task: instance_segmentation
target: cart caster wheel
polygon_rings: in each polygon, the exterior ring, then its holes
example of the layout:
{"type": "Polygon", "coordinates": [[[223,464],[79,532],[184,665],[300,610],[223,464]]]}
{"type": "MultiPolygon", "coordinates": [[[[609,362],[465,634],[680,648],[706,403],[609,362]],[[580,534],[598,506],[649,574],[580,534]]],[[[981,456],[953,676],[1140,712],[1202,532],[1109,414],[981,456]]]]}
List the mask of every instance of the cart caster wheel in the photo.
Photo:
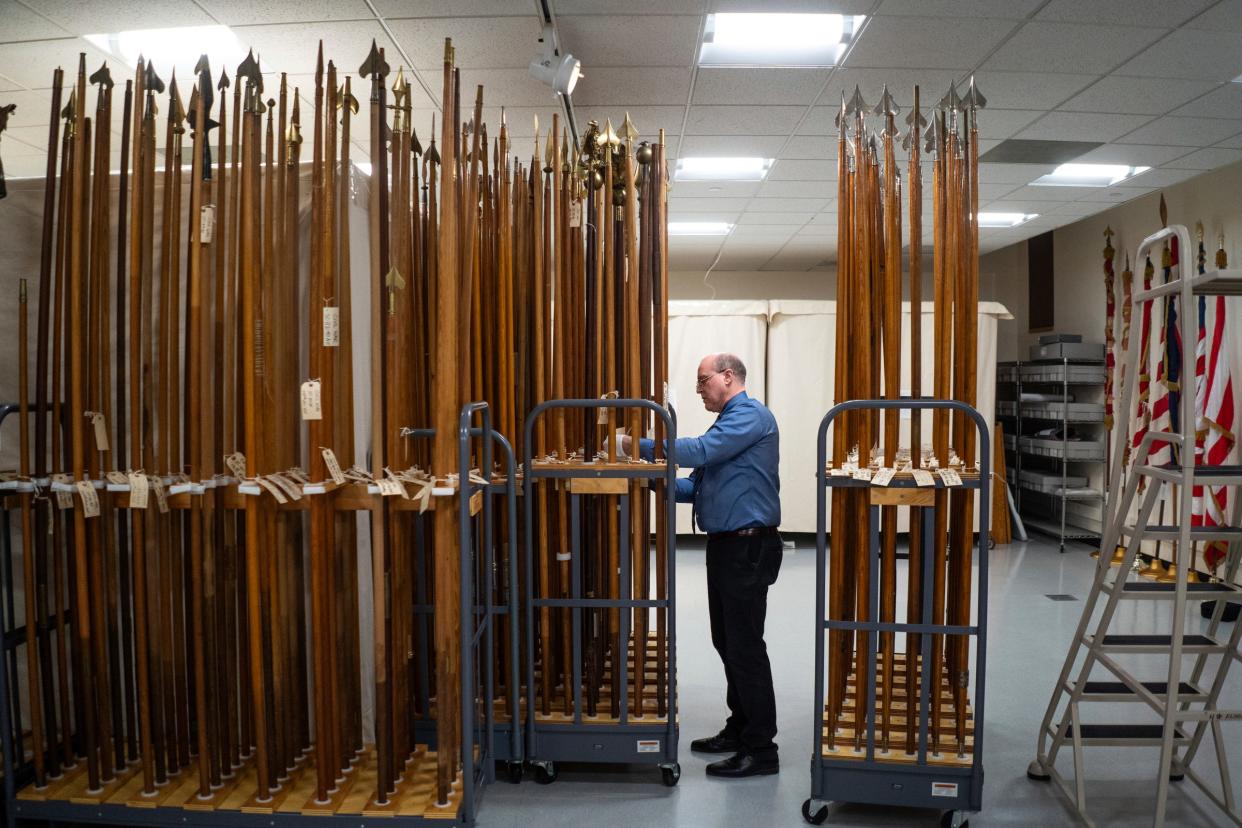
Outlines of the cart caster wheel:
{"type": "Polygon", "coordinates": [[[523,764],[519,761],[510,761],[505,763],[506,767],[506,774],[508,782],[515,785],[521,782],[523,775],[523,764]]]}
{"type": "Polygon", "coordinates": [[[553,762],[535,764],[535,780],[538,784],[545,785],[549,785],[556,781],[558,776],[558,772],[553,762]]]}
{"type": "Polygon", "coordinates": [[[1174,783],[1183,781],[1185,777],[1184,773],[1179,773],[1175,772],[1170,774],[1169,781],[1174,783]]]}
{"type": "Polygon", "coordinates": [[[821,825],[826,821],[828,814],[828,806],[822,803],[817,810],[812,812],[811,808],[812,804],[812,799],[808,799],[803,802],[801,810],[804,820],[811,825],[821,825]]]}
{"type": "Polygon", "coordinates": [[[988,549],[990,550],[995,549],[996,545],[995,537],[989,536],[988,541],[988,549]]]}
{"type": "Polygon", "coordinates": [[[1037,759],[1029,764],[1026,774],[1028,778],[1034,781],[1045,782],[1050,781],[1051,776],[1037,759]]]}
{"type": "Polygon", "coordinates": [[[663,784],[667,787],[674,787],[678,784],[681,774],[681,769],[679,764],[675,763],[671,765],[661,766],[663,784]]]}
{"type": "Polygon", "coordinates": [[[969,823],[968,818],[965,813],[958,811],[950,811],[943,813],[940,822],[941,828],[968,828],[969,823]]]}

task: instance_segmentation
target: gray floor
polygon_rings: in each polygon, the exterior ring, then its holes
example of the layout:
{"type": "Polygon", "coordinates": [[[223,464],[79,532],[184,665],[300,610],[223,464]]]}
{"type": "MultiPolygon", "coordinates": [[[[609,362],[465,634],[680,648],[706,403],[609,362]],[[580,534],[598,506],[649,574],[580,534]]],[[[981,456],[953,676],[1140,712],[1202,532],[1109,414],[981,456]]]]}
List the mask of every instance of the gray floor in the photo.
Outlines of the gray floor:
{"type": "MultiPolygon", "coordinates": [[[[725,717],[722,670],[708,635],[702,542],[684,544],[678,555],[679,687],[682,779],[676,789],[663,787],[656,769],[560,765],[559,780],[547,787],[529,779],[516,786],[498,782],[487,790],[477,824],[482,828],[545,826],[801,826],[800,805],[808,797],[813,705],[814,550],[802,536],[797,551],[787,552],[780,578],[770,593],[767,637],[777,693],[783,771],[777,776],[735,781],[708,779],[703,767],[714,758],[689,753],[688,740],[716,732],[725,717]]],[[[1084,545],[1072,544],[1062,556],[1055,545],[1037,535],[1029,542],[995,548],[990,555],[990,631],[985,719],[986,780],[983,811],[971,817],[971,825],[1045,826],[1075,824],[1071,812],[1051,786],[1028,781],[1024,772],[1033,755],[1037,728],[1078,619],[1094,563],[1084,545]],[[1080,600],[1053,602],[1046,595],[1068,593],[1080,600]]],[[[1148,826],[1155,800],[1156,748],[1131,751],[1095,748],[1087,751],[1089,811],[1100,826],[1148,826]]],[[[826,824],[836,826],[938,825],[938,812],[835,803],[826,824]]],[[[1167,814],[1168,826],[1232,825],[1188,782],[1173,787],[1167,814]]],[[[1125,602],[1116,631],[1157,632],[1162,602],[1125,602]]],[[[1232,767],[1242,769],[1242,736],[1238,724],[1224,725],[1232,767]]],[[[1235,667],[1221,707],[1242,708],[1242,674],[1235,667]]],[[[1196,768],[1215,777],[1214,764],[1196,760],[1196,768]]],[[[1058,765],[1064,774],[1071,769],[1066,755],[1058,765]]],[[[1152,678],[1159,678],[1158,661],[1151,661],[1152,678]]],[[[1196,613],[1189,626],[1196,629],[1201,623],[1196,613]]]]}

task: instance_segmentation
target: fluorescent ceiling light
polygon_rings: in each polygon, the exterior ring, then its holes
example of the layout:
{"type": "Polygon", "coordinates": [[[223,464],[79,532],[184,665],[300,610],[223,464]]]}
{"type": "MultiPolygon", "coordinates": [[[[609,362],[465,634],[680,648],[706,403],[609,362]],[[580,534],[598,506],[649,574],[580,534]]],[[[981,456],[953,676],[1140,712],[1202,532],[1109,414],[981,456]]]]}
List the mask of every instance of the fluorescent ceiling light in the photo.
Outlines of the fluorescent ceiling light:
{"type": "Polygon", "coordinates": [[[727,222],[682,222],[670,221],[668,225],[668,233],[672,236],[724,236],[729,234],[733,225],[727,222]]]}
{"type": "Polygon", "coordinates": [[[709,15],[699,59],[699,65],[833,66],[837,64],[865,17],[860,15],[760,13],[718,13],[709,15]]]}
{"type": "Polygon", "coordinates": [[[1066,163],[1059,166],[1051,173],[1037,179],[1031,183],[1038,186],[1060,186],[1105,187],[1113,185],[1151,169],[1147,166],[1135,166],[1096,164],[1066,163]]]}
{"type": "MultiPolygon", "coordinates": [[[[136,66],[139,55],[152,64],[167,83],[170,68],[174,67],[191,70],[202,54],[209,55],[214,76],[223,68],[234,69],[245,57],[248,50],[229,27],[220,25],[149,29],[85,35],[87,41],[131,66],[136,66]]],[[[193,77],[187,72],[186,78],[193,77]]]]}
{"type": "Polygon", "coordinates": [[[764,179],[775,159],[752,157],[690,157],[677,160],[675,180],[686,181],[726,180],[731,181],[758,181],[764,179]]]}
{"type": "Polygon", "coordinates": [[[1033,214],[998,212],[979,212],[978,217],[978,223],[980,227],[989,228],[1006,228],[1018,226],[1038,217],[1039,214],[1033,214]]]}

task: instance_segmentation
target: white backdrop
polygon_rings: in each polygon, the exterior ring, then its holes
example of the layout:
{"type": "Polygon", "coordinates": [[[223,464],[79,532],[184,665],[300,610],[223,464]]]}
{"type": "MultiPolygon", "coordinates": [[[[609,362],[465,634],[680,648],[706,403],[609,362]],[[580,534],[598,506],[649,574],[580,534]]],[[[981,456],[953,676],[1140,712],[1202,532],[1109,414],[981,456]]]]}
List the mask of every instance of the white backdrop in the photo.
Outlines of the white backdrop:
{"type": "MultiPolygon", "coordinates": [[[[780,425],[782,530],[793,532],[813,532],[815,528],[814,472],[817,426],[833,403],[836,302],[807,300],[774,300],[747,302],[670,302],[670,372],[678,400],[679,434],[693,437],[709,427],[713,417],[702,409],[693,393],[694,371],[702,354],[728,349],[738,353],[748,365],[748,392],[768,404],[780,425]],[[757,359],[749,358],[747,348],[755,348],[757,359]]],[[[991,430],[994,412],[997,320],[1013,318],[1001,304],[982,302],[979,309],[978,363],[978,407],[991,430]]],[[[922,307],[923,394],[931,390],[932,302],[922,307]]],[[[902,356],[902,393],[909,391],[910,366],[907,354],[902,356]]],[[[903,341],[908,341],[909,304],[902,303],[903,341]]],[[[678,515],[678,531],[689,533],[689,509],[678,515]]],[[[908,440],[909,419],[902,420],[902,440],[908,440]]],[[[923,429],[925,443],[930,441],[930,421],[923,429]]]]}

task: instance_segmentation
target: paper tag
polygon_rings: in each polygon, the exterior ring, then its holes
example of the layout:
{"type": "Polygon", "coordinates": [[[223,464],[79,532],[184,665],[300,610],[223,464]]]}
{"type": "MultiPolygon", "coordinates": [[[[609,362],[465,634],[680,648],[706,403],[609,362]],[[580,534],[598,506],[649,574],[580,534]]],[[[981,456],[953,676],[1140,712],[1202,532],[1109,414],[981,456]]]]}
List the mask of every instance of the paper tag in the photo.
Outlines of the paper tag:
{"type": "Polygon", "coordinates": [[[332,449],[324,447],[321,451],[329,474],[334,483],[340,485],[346,483],[346,478],[332,449]]]}
{"type": "Polygon", "coordinates": [[[214,238],[215,218],[216,209],[214,205],[207,204],[202,206],[200,213],[200,243],[205,244],[211,244],[214,238]]]}
{"type": "Polygon", "coordinates": [[[935,486],[935,480],[933,476],[929,471],[922,469],[916,469],[911,472],[917,486],[922,487],[935,486]]]}
{"type": "Polygon", "coordinates": [[[132,473],[126,476],[130,489],[129,505],[131,509],[146,509],[148,505],[149,493],[149,484],[146,475],[141,473],[132,473]]]}
{"type": "Polygon", "coordinates": [[[242,453],[238,452],[225,456],[224,460],[226,465],[232,473],[233,476],[240,479],[246,477],[246,459],[242,453]]]}
{"type": "Polygon", "coordinates": [[[882,486],[887,487],[891,482],[896,472],[894,468],[880,468],[875,474],[872,479],[872,484],[876,486],[882,486]]]}
{"type": "Polygon", "coordinates": [[[581,200],[574,199],[569,206],[569,217],[570,227],[578,227],[582,225],[583,207],[581,200]]]}
{"type": "Polygon", "coordinates": [[[386,477],[376,481],[379,491],[382,496],[403,495],[404,488],[399,481],[394,478],[386,477]]]}
{"type": "Polygon", "coordinates": [[[266,476],[268,479],[283,491],[289,500],[300,500],[302,496],[300,485],[282,473],[274,473],[266,476]]]}
{"type": "Polygon", "coordinates": [[[933,469],[939,468],[939,461],[934,455],[930,455],[927,459],[925,464],[926,468],[933,469]]]}
{"type": "Polygon", "coordinates": [[[288,502],[288,498],[284,495],[279,487],[274,484],[271,480],[266,477],[259,477],[255,479],[256,483],[271,494],[276,499],[279,504],[283,504],[288,502]]]}
{"type": "Polygon", "coordinates": [[[962,481],[957,471],[950,469],[941,469],[938,473],[945,486],[949,487],[962,486],[962,481]]]}
{"type": "Polygon", "coordinates": [[[88,480],[84,480],[76,482],[76,487],[82,500],[85,518],[99,517],[100,511],[98,496],[92,482],[88,480]]]}
{"type": "Polygon", "coordinates": [[[868,468],[863,468],[859,469],[856,469],[851,476],[856,480],[869,482],[872,478],[872,471],[868,468]]]}
{"type": "Polygon", "coordinates": [[[849,477],[850,473],[843,468],[833,468],[829,470],[830,476],[835,477],[849,477]]]}
{"type": "Polygon", "coordinates": [[[320,392],[321,385],[319,379],[311,379],[301,384],[301,411],[303,420],[321,420],[322,416],[320,392]]]}
{"type": "Polygon", "coordinates": [[[409,499],[409,495],[402,481],[392,473],[390,469],[385,469],[386,477],[380,481],[381,491],[385,494],[396,494],[407,500],[409,499]],[[384,482],[389,480],[394,485],[389,487],[390,491],[385,491],[384,482]]]}
{"type": "Polygon", "coordinates": [[[103,414],[99,412],[87,411],[84,415],[91,420],[94,426],[94,431],[97,451],[106,452],[110,450],[105,418],[103,414]]]}
{"type": "Polygon", "coordinates": [[[119,485],[127,484],[130,481],[125,473],[117,471],[108,472],[105,476],[108,482],[119,485]]]}
{"type": "Polygon", "coordinates": [[[156,495],[158,510],[160,514],[167,514],[169,510],[166,493],[161,476],[153,475],[149,477],[150,482],[154,489],[156,495]]]}
{"type": "Polygon", "coordinates": [[[336,306],[328,306],[323,308],[323,347],[338,347],[340,343],[340,308],[336,306]]]}

